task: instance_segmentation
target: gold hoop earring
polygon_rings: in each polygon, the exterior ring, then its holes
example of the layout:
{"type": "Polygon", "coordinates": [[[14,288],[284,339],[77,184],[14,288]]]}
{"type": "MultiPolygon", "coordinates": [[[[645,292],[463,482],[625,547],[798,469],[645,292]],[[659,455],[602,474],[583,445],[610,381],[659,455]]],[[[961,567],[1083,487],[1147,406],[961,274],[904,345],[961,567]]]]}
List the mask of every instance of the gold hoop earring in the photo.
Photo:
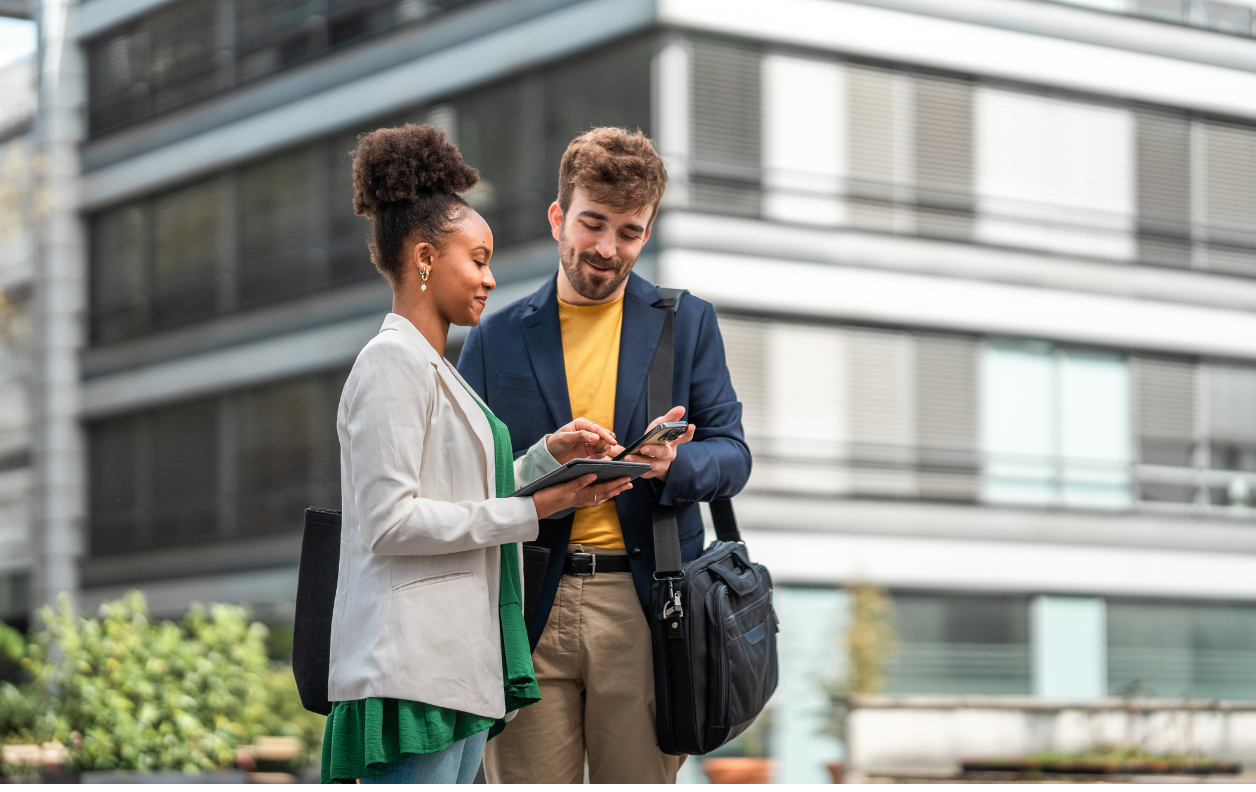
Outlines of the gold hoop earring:
{"type": "Polygon", "coordinates": [[[421,269],[420,271],[422,280],[421,291],[425,291],[427,287],[426,282],[429,276],[429,269],[421,269]]]}

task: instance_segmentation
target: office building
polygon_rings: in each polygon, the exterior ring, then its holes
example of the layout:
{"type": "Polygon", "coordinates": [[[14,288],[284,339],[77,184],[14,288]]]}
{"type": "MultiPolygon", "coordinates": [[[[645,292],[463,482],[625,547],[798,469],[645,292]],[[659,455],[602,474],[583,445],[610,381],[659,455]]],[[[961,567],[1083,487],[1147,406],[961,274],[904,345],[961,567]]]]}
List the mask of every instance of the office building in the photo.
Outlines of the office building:
{"type": "Polygon", "coordinates": [[[388,307],[388,290],[369,264],[364,221],[352,215],[347,154],[361,131],[408,120],[445,127],[484,178],[468,197],[494,227],[499,287],[490,308],[528,292],[556,269],[544,214],[565,143],[582,130],[603,123],[643,128],[666,156],[673,181],[639,271],[660,283],[684,288],[716,304],[756,470],[736,504],[753,554],[773,569],[782,621],[783,682],[771,715],[781,780],[817,780],[840,746],[818,733],[821,680],[840,671],[844,596],[838,586],[863,581],[890,589],[901,644],[888,669],[890,693],[1256,697],[1256,46],[1250,5],[1195,0],[86,0],[71,9],[65,83],[82,74],[81,243],[52,250],[66,275],[44,292],[87,307],[79,324],[48,310],[42,327],[63,328],[43,353],[78,367],[72,383],[46,363],[44,385],[72,395],[37,436],[38,475],[56,478],[39,492],[74,493],[81,511],[56,512],[72,499],[36,495],[37,530],[80,531],[77,564],[66,566],[64,542],[42,541],[39,568],[74,570],[86,605],[139,585],[159,613],[179,613],[191,599],[252,602],[269,621],[290,619],[302,507],[337,504],[338,486],[333,419],[341,382],[388,307]],[[68,439],[41,458],[39,444],[68,439]]]}

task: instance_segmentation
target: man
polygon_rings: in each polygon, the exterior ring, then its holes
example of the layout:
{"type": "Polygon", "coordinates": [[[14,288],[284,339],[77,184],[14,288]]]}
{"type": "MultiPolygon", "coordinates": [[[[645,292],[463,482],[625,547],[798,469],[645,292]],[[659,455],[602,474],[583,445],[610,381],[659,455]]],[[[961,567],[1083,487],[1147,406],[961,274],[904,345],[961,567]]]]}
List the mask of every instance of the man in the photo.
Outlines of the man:
{"type": "Polygon", "coordinates": [[[628,460],[650,462],[652,469],[621,496],[562,519],[542,521],[537,546],[549,551],[529,632],[543,701],[522,711],[490,745],[484,762],[490,783],[581,783],[586,761],[592,783],[673,783],[683,758],[661,753],[655,735],[651,639],[646,613],[654,566],[652,504],[675,505],[683,560],[693,560],[702,550],[703,528],[697,502],[734,496],[745,484],[751,465],[713,307],[696,297],[684,295],[676,312],[671,410],[664,416],[647,415],[647,375],[665,320],[658,289],[631,271],[650,233],[666,184],[666,168],[647,137],[618,128],[597,128],[573,140],[561,161],[558,198],[548,211],[561,265],[555,277],[533,294],[498,311],[473,329],[460,356],[459,371],[509,428],[516,455],[578,415],[613,430],[623,446],[660,420],[689,420],[687,435],[667,446],[645,446],[628,460]]]}

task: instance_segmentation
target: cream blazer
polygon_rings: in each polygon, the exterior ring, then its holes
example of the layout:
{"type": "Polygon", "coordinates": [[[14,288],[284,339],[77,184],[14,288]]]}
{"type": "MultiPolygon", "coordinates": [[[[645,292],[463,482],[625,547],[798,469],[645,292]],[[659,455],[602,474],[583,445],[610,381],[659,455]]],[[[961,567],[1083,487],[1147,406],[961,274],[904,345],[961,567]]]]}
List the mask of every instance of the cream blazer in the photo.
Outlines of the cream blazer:
{"type": "MultiPolygon", "coordinates": [[[[337,424],[341,453],[342,519],[341,554],[331,633],[329,700],[336,701],[383,697],[411,700],[494,718],[503,717],[505,707],[498,606],[501,544],[536,539],[539,525],[531,497],[496,499],[493,437],[489,424],[466,384],[407,319],[389,313],[380,331],[359,353],[339,401],[337,424]]],[[[542,440],[514,464],[519,486],[558,467],[542,440]]]]}

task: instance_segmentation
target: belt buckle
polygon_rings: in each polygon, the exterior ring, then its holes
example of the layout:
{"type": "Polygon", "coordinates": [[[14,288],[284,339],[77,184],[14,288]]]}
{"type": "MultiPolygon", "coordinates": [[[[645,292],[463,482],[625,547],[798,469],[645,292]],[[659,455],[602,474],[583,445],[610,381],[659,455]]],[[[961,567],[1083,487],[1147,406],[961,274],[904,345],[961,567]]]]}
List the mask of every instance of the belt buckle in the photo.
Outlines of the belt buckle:
{"type": "Polygon", "coordinates": [[[587,558],[590,562],[590,568],[588,572],[577,571],[573,571],[573,576],[586,576],[591,577],[596,575],[596,555],[591,553],[583,552],[575,552],[569,554],[573,559],[578,558],[583,559],[587,558]]]}

